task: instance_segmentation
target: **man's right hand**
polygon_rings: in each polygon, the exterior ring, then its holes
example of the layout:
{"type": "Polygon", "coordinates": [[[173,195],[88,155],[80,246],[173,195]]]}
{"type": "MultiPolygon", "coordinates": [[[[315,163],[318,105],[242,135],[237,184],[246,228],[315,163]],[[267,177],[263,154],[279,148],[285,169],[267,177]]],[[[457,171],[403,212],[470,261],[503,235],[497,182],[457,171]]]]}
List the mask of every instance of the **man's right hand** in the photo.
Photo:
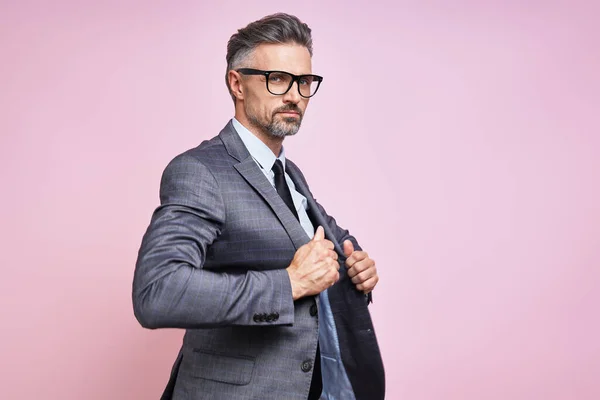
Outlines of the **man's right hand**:
{"type": "Polygon", "coordinates": [[[297,250],[291,263],[287,269],[290,279],[292,289],[293,301],[303,297],[320,293],[333,285],[339,278],[339,269],[338,256],[334,249],[333,243],[324,237],[324,228],[319,225],[312,240],[297,250]]]}

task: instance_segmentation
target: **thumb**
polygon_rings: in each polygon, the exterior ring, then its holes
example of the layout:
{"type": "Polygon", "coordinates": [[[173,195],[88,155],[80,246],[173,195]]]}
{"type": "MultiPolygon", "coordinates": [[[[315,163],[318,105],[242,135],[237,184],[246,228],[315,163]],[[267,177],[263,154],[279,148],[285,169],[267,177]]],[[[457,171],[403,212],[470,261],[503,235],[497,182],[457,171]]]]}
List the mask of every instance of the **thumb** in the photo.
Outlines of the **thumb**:
{"type": "Polygon", "coordinates": [[[343,248],[344,254],[347,258],[348,257],[354,252],[354,248],[352,242],[348,239],[343,242],[343,248]]]}
{"type": "Polygon", "coordinates": [[[313,241],[319,241],[324,239],[324,230],[322,226],[319,226],[315,232],[315,234],[313,238],[313,241]]]}

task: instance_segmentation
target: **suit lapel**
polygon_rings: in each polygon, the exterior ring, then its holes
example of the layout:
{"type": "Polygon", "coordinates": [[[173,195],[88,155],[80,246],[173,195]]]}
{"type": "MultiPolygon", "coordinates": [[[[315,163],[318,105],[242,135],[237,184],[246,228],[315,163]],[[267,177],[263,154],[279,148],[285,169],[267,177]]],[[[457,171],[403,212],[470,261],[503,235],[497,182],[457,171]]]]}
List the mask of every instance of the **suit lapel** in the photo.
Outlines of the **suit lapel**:
{"type": "Polygon", "coordinates": [[[302,227],[298,221],[281,198],[260,169],[256,164],[253,158],[249,158],[234,166],[244,178],[263,198],[271,208],[285,229],[293,243],[296,249],[307,243],[309,239],[302,227]]]}
{"type": "Polygon", "coordinates": [[[319,225],[321,225],[325,231],[325,238],[332,241],[336,251],[341,254],[344,253],[331,229],[327,223],[325,217],[319,210],[317,203],[304,183],[304,180],[299,177],[299,173],[290,161],[287,164],[286,171],[296,186],[296,190],[303,196],[306,197],[306,201],[308,204],[308,209],[307,214],[316,230],[319,225]]]}
{"type": "Polygon", "coordinates": [[[242,176],[254,190],[256,190],[274,212],[288,234],[296,249],[307,243],[309,239],[301,225],[286,205],[260,169],[237,134],[231,122],[229,122],[219,135],[230,155],[240,162],[233,166],[242,176]]]}
{"type": "Polygon", "coordinates": [[[341,256],[343,256],[343,250],[340,243],[338,243],[337,239],[329,226],[325,217],[319,210],[316,201],[312,196],[308,188],[304,183],[304,180],[299,177],[299,172],[295,166],[291,163],[287,163],[286,171],[290,176],[296,186],[296,190],[300,193],[307,199],[308,209],[307,213],[315,229],[320,225],[324,228],[325,238],[333,242],[336,252],[341,256]]]}
{"type": "MultiPolygon", "coordinates": [[[[291,163],[286,163],[286,171],[290,176],[296,186],[296,190],[300,193],[307,199],[308,209],[307,213],[315,229],[319,226],[324,227],[325,238],[331,241],[334,245],[334,249],[338,255],[338,259],[341,265],[339,270],[340,278],[337,284],[330,288],[328,292],[330,295],[330,300],[338,298],[343,295],[344,290],[349,290],[354,291],[354,284],[338,284],[346,281],[350,282],[345,265],[346,257],[343,252],[342,244],[338,242],[337,238],[327,222],[326,216],[321,213],[315,199],[314,199],[303,178],[300,177],[301,173],[297,167],[291,163]]],[[[332,309],[338,306],[340,303],[332,304],[332,309]]]]}

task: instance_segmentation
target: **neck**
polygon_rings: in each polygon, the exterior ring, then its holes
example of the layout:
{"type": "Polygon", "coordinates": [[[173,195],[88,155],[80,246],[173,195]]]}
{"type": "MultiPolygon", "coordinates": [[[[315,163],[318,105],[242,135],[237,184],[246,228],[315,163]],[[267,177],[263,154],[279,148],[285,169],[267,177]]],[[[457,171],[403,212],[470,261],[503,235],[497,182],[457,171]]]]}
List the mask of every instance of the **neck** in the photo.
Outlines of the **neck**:
{"type": "Polygon", "coordinates": [[[235,112],[235,118],[245,127],[253,134],[261,140],[274,154],[277,158],[280,155],[284,138],[282,137],[275,137],[267,132],[251,123],[245,115],[241,115],[241,113],[235,112]]]}

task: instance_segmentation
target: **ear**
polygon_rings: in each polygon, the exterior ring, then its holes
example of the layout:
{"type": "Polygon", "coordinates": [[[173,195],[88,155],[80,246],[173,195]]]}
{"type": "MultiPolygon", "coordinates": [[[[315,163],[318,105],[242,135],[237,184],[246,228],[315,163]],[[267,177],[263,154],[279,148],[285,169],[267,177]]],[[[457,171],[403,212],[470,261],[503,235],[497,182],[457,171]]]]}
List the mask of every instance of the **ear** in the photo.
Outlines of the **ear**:
{"type": "Polygon", "coordinates": [[[241,78],[241,75],[237,72],[233,70],[228,70],[228,80],[231,91],[234,97],[239,100],[243,100],[244,96],[244,90],[241,78]]]}

